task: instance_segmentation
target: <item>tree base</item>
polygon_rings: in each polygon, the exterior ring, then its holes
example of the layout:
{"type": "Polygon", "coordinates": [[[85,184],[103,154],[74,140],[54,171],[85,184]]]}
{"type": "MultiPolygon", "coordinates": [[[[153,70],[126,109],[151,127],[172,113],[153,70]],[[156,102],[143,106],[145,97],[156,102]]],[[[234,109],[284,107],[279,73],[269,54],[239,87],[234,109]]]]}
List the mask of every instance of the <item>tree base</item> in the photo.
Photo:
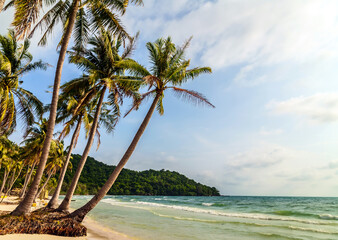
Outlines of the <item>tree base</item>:
{"type": "Polygon", "coordinates": [[[67,213],[57,212],[46,209],[40,209],[35,211],[28,215],[18,216],[14,216],[7,214],[10,212],[3,212],[0,218],[0,235],[11,234],[50,234],[59,236],[78,237],[87,235],[87,231],[86,227],[81,224],[77,221],[71,218],[67,217],[67,213]]]}

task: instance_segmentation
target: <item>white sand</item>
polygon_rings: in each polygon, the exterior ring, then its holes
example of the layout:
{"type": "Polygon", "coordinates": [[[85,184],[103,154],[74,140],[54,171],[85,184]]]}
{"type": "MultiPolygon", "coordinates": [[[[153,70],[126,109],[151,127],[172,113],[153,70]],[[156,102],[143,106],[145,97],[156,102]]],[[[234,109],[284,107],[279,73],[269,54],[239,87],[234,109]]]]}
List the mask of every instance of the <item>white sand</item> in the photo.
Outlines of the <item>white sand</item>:
{"type": "MultiPolygon", "coordinates": [[[[0,235],[0,240],[61,240],[66,239],[71,240],[69,239],[84,240],[99,240],[103,239],[110,240],[132,240],[133,238],[128,237],[128,236],[118,232],[112,230],[101,225],[88,217],[86,217],[83,223],[86,227],[88,231],[86,237],[61,237],[52,235],[40,234],[16,234],[0,235]]],[[[16,197],[9,197],[4,200],[4,203],[0,204],[0,211],[12,211],[16,208],[17,204],[4,204],[5,202],[9,202],[13,203],[16,202],[16,197]]],[[[32,208],[32,211],[40,207],[44,206],[45,202],[43,201],[38,202],[36,207],[32,208]]]]}

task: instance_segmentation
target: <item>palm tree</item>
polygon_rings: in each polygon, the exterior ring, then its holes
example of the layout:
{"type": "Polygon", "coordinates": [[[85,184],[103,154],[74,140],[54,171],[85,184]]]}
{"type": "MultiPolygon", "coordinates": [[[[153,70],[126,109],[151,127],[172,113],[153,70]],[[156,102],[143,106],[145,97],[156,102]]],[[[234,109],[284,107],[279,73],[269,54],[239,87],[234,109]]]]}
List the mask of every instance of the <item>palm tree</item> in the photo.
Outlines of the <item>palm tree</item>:
{"type": "Polygon", "coordinates": [[[204,104],[208,106],[215,107],[202,95],[194,91],[184,89],[177,87],[186,82],[187,80],[192,79],[203,73],[210,73],[211,69],[207,67],[188,69],[191,60],[184,60],[184,53],[189,44],[190,40],[185,43],[182,47],[176,47],[172,42],[170,36],[166,39],[159,39],[154,43],[146,43],[150,54],[150,60],[152,64],[151,71],[144,77],[145,81],[150,87],[149,91],[142,96],[131,109],[137,108],[142,101],[146,98],[152,96],[154,97],[152,104],[131,143],[121,160],[107,181],[94,197],[86,204],[69,215],[81,222],[88,212],[92,210],[107,193],[114,183],[122,169],[129,159],[149,122],[152,115],[156,108],[160,115],[164,114],[163,105],[164,92],[167,90],[171,90],[179,96],[199,104],[204,104]]]}
{"type": "Polygon", "coordinates": [[[5,160],[10,157],[10,148],[11,150],[13,143],[6,137],[8,136],[0,136],[0,170],[2,167],[5,160]]]}
{"type": "MultiPolygon", "coordinates": [[[[38,190],[39,185],[47,160],[55,124],[59,91],[64,60],[70,39],[75,25],[75,43],[85,43],[90,33],[95,31],[104,26],[114,33],[126,36],[126,32],[122,26],[117,16],[113,11],[116,10],[122,14],[124,13],[127,6],[130,0],[116,0],[108,1],[86,0],[73,0],[70,5],[70,1],[56,0],[12,0],[9,4],[9,6],[14,4],[16,10],[13,24],[17,32],[18,36],[23,37],[30,31],[31,27],[37,20],[43,2],[47,5],[55,4],[50,11],[47,12],[37,26],[45,27],[46,31],[43,35],[42,43],[46,43],[47,36],[51,33],[55,26],[60,20],[63,21],[64,30],[62,38],[60,42],[60,52],[56,68],[50,112],[47,132],[38,169],[32,184],[25,198],[11,214],[14,215],[21,215],[29,212],[34,198],[38,190]]],[[[139,5],[142,4],[142,0],[132,0],[131,2],[139,5]]],[[[83,46],[83,44],[75,44],[79,46],[83,46]]]]}
{"type": "Polygon", "coordinates": [[[3,175],[3,179],[0,190],[0,196],[4,193],[4,197],[0,200],[0,204],[6,195],[11,191],[13,185],[20,175],[23,168],[23,162],[20,157],[20,150],[21,150],[19,146],[5,137],[3,136],[4,137],[0,137],[0,168],[4,167],[3,175]],[[6,187],[7,184],[7,189],[6,187]]]}
{"type": "MultiPolygon", "coordinates": [[[[61,122],[67,120],[63,129],[60,135],[60,138],[64,138],[65,136],[69,134],[71,128],[76,126],[72,136],[67,155],[65,162],[60,174],[56,189],[52,197],[47,206],[47,208],[55,209],[57,207],[58,203],[59,196],[63,182],[68,166],[71,156],[72,150],[76,145],[82,123],[83,121],[87,138],[90,131],[94,117],[92,114],[94,111],[97,104],[98,99],[96,98],[92,101],[88,103],[86,101],[81,103],[83,106],[81,111],[77,110],[75,115],[73,111],[79,107],[79,102],[85,95],[88,90],[88,86],[83,89],[76,89],[76,92],[72,91],[67,91],[68,82],[60,88],[63,89],[63,93],[60,98],[59,117],[57,118],[57,122],[61,122]]],[[[107,107],[107,103],[103,103],[102,110],[103,110],[100,116],[100,121],[106,128],[108,132],[112,131],[116,123],[116,114],[110,114],[110,110],[107,107]]],[[[99,136],[97,128],[97,136],[99,136]]],[[[91,98],[87,99],[90,100],[91,98]]]]}
{"type": "MultiPolygon", "coordinates": [[[[85,148],[78,166],[66,195],[64,199],[58,208],[59,211],[67,211],[72,197],[77,185],[80,176],[90,150],[99,121],[105,93],[109,90],[108,100],[110,101],[113,111],[111,122],[117,121],[114,116],[119,117],[119,106],[123,101],[123,97],[133,97],[137,96],[137,92],[140,85],[139,77],[125,76],[124,73],[127,69],[135,74],[144,68],[133,60],[128,58],[132,51],[134,43],[133,40],[120,57],[119,50],[122,44],[121,39],[116,39],[107,31],[101,29],[101,34],[97,37],[92,38],[89,43],[93,48],[89,50],[78,51],[78,49],[71,54],[71,61],[84,70],[88,74],[78,79],[71,81],[68,86],[69,89],[79,89],[85,84],[89,83],[93,86],[86,93],[83,99],[79,100],[81,104],[93,97],[99,98],[92,126],[90,130],[87,144],[85,148]]],[[[106,124],[112,130],[115,124],[111,126],[106,124]]]]}
{"type": "MultiPolygon", "coordinates": [[[[8,196],[8,195],[12,189],[13,186],[16,181],[20,175],[22,170],[24,166],[24,165],[23,161],[20,161],[17,157],[16,162],[12,162],[14,163],[14,165],[12,169],[12,175],[6,191],[4,196],[8,196]]],[[[4,198],[2,199],[1,199],[0,203],[2,202],[4,198]]]]}
{"type": "Polygon", "coordinates": [[[37,62],[32,62],[33,58],[31,54],[28,51],[30,44],[29,40],[25,40],[23,44],[18,43],[14,35],[14,31],[10,30],[7,36],[0,35],[0,136],[5,134],[8,135],[13,131],[16,125],[17,114],[20,115],[26,128],[34,122],[34,114],[41,114],[42,110],[42,103],[30,92],[21,87],[22,82],[20,79],[24,74],[37,69],[42,69],[46,70],[47,64],[42,62],[41,60],[37,62]]]}
{"type": "Polygon", "coordinates": [[[28,164],[27,165],[31,167],[30,168],[29,173],[27,168],[27,171],[26,176],[23,188],[20,195],[20,198],[24,197],[26,193],[26,189],[28,186],[30,182],[30,180],[35,169],[35,167],[39,162],[43,145],[44,142],[46,138],[47,124],[48,123],[46,119],[41,119],[40,122],[36,122],[29,128],[25,137],[27,138],[22,142],[23,146],[24,144],[22,158],[26,160],[28,164]]]}
{"type": "MultiPolygon", "coordinates": [[[[81,124],[83,120],[83,116],[88,113],[85,111],[78,111],[78,115],[73,115],[73,110],[78,104],[79,99],[85,94],[85,91],[81,91],[84,89],[80,89],[80,94],[77,92],[75,96],[73,92],[68,95],[63,92],[59,100],[58,114],[57,121],[58,123],[66,121],[65,125],[61,133],[59,139],[63,138],[68,135],[72,127],[76,126],[72,136],[67,155],[65,162],[59,176],[57,186],[52,197],[47,206],[47,208],[55,209],[57,207],[59,196],[63,182],[68,166],[73,148],[75,147],[78,139],[81,127],[81,124]]],[[[65,86],[61,86],[62,90],[65,86]]]]}
{"type": "Polygon", "coordinates": [[[38,191],[36,195],[34,200],[38,197],[45,188],[47,185],[51,177],[60,169],[61,169],[64,164],[66,157],[64,149],[64,145],[62,141],[61,141],[56,140],[52,142],[51,150],[49,158],[49,162],[46,164],[46,168],[47,176],[45,181],[38,191]]]}

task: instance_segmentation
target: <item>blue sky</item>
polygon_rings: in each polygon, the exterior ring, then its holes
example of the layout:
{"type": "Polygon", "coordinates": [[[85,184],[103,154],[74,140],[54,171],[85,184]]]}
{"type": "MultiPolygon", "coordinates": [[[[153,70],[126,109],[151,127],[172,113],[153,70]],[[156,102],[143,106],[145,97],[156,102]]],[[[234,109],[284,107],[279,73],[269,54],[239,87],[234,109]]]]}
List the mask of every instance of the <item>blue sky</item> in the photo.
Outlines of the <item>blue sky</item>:
{"type": "MultiPolygon", "coordinates": [[[[154,115],[134,154],[126,167],[138,170],[153,168],[175,170],[203,183],[215,186],[224,194],[241,195],[338,196],[338,67],[338,2],[313,0],[221,0],[217,1],[193,0],[144,0],[144,7],[130,7],[123,18],[123,23],[131,33],[141,32],[134,58],[146,66],[148,59],[145,43],[170,35],[179,45],[192,35],[193,39],[187,55],[192,59],[192,66],[211,66],[214,74],[199,77],[183,87],[201,92],[215,105],[215,109],[197,107],[180,101],[168,93],[164,101],[165,112],[164,116],[154,115]]],[[[90,155],[105,163],[116,164],[129,144],[147,109],[149,102],[139,110],[122,119],[113,135],[102,134],[101,145],[97,152],[94,146],[90,155]]],[[[45,92],[52,83],[55,68],[51,68],[46,72],[35,72],[24,77],[24,86],[32,91],[47,104],[52,94],[45,92]]],[[[57,30],[50,39],[47,48],[36,47],[37,36],[33,38],[31,51],[37,59],[42,59],[55,66],[57,57],[55,46],[60,36],[57,30]]],[[[63,82],[75,77],[80,73],[75,67],[66,63],[62,78],[63,82]]],[[[0,32],[5,33],[11,21],[11,13],[0,13],[0,32]]],[[[83,136],[74,152],[81,153],[84,147],[85,141],[83,136]]],[[[12,136],[19,141],[20,130],[12,136]]]]}

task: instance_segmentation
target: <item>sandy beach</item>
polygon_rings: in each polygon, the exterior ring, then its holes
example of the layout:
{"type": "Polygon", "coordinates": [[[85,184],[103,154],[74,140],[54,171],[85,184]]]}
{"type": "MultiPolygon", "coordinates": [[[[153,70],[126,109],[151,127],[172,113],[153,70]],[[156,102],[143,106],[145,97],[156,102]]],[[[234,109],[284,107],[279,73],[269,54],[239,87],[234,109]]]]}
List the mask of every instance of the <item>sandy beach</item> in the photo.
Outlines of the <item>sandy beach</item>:
{"type": "MultiPolygon", "coordinates": [[[[0,240],[59,240],[66,239],[89,240],[99,240],[103,239],[114,240],[133,240],[133,238],[128,237],[128,236],[118,232],[114,231],[99,224],[90,218],[86,217],[83,223],[87,229],[87,237],[63,237],[51,235],[41,234],[18,234],[0,235],[0,240]]],[[[9,197],[4,200],[4,202],[0,204],[0,211],[10,211],[14,210],[17,205],[16,202],[16,197],[9,197]]],[[[45,201],[39,201],[36,207],[32,207],[32,211],[33,211],[41,207],[45,204],[45,201]]]]}

